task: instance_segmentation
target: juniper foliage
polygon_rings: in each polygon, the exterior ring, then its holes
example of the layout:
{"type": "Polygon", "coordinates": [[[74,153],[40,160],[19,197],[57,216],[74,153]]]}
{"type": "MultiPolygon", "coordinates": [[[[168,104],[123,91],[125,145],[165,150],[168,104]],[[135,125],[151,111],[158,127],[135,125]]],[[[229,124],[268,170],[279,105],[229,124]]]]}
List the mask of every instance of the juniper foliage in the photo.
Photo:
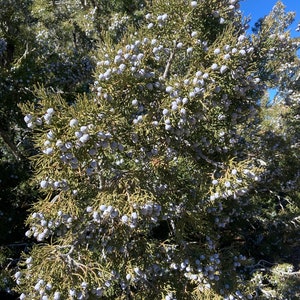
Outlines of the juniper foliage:
{"type": "Polygon", "coordinates": [[[284,13],[284,6],[279,2],[251,36],[247,32],[248,26],[239,9],[239,0],[185,1],[51,1],[30,2],[31,22],[34,34],[33,43],[26,46],[26,54],[13,65],[17,73],[29,68],[30,79],[23,88],[29,101],[25,104],[18,98],[33,145],[31,187],[40,193],[28,212],[26,237],[31,241],[29,249],[25,249],[14,276],[21,299],[196,299],[286,297],[297,297],[297,271],[290,263],[291,255],[284,257],[281,252],[295,247],[299,225],[299,174],[296,163],[298,157],[299,63],[296,53],[298,41],[290,37],[287,29],[294,15],[284,13]],[[263,100],[269,88],[278,88],[279,96],[270,107],[263,100]]]}

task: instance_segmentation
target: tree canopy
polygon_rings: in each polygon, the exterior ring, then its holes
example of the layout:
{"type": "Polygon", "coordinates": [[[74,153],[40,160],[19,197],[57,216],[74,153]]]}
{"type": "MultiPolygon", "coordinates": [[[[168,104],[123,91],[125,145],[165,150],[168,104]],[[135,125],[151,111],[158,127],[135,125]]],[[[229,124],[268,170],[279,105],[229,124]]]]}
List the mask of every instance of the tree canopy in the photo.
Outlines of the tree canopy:
{"type": "Polygon", "coordinates": [[[293,255],[299,247],[299,60],[297,56],[300,41],[291,37],[287,29],[295,14],[285,12],[283,3],[278,2],[269,15],[262,19],[252,34],[248,33],[248,21],[244,19],[237,0],[188,1],[184,0],[122,1],[26,1],[21,5],[12,0],[5,2],[0,30],[1,118],[3,122],[0,133],[2,141],[3,192],[0,197],[5,217],[11,218],[6,206],[18,212],[16,228],[26,234],[8,243],[10,233],[5,225],[1,264],[3,268],[4,288],[8,291],[12,288],[24,299],[281,299],[299,296],[299,266],[293,255]],[[279,93],[270,104],[267,91],[275,87],[279,93]],[[6,263],[12,254],[16,257],[14,262],[6,263]],[[15,282],[9,281],[9,273],[15,282]]]}

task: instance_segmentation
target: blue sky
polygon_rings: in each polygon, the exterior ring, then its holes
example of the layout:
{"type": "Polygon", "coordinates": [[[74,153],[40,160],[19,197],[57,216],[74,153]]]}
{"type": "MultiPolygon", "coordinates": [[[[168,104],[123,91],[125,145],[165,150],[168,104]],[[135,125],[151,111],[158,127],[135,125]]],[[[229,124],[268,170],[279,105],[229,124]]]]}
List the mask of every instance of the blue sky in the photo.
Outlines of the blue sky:
{"type": "MultiPolygon", "coordinates": [[[[251,28],[259,18],[264,16],[268,14],[272,9],[275,4],[276,4],[277,0],[241,0],[240,2],[241,6],[241,10],[242,10],[245,16],[251,16],[252,19],[250,24],[251,28]]],[[[296,16],[295,21],[292,26],[291,29],[291,35],[294,36],[300,36],[300,33],[295,31],[297,25],[300,21],[300,0],[281,0],[286,7],[286,11],[292,11],[296,12],[296,16]]]]}

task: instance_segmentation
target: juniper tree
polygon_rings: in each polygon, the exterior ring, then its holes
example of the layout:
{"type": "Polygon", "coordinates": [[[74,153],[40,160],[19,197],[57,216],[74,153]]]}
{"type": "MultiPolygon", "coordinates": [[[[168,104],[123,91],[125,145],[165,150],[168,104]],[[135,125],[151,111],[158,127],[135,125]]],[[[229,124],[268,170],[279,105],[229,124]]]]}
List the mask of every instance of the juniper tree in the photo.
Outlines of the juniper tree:
{"type": "Polygon", "coordinates": [[[98,3],[96,8],[92,1],[21,1],[10,0],[0,2],[0,99],[1,103],[0,114],[0,213],[1,217],[0,262],[0,290],[11,292],[12,284],[10,277],[10,273],[15,266],[21,250],[26,250],[30,243],[25,237],[24,220],[27,214],[27,210],[38,196],[38,191],[29,187],[28,182],[32,172],[28,159],[36,150],[32,149],[31,136],[23,121],[23,117],[17,104],[26,101],[36,101],[32,92],[37,83],[42,84],[49,89],[64,93],[64,97],[67,101],[72,102],[76,93],[86,91],[90,82],[94,66],[92,57],[92,53],[101,40],[101,36],[110,25],[115,25],[116,29],[110,28],[111,36],[121,36],[118,25],[111,21],[110,16],[114,16],[114,21],[118,21],[117,11],[120,15],[119,18],[126,17],[122,11],[126,10],[128,19],[132,17],[136,24],[139,18],[133,16],[139,6],[132,1],[108,1],[104,7],[98,3]]]}
{"type": "Polygon", "coordinates": [[[273,76],[274,84],[277,90],[277,94],[272,101],[261,102],[261,123],[258,129],[260,137],[260,144],[257,148],[267,165],[266,175],[262,186],[258,192],[260,200],[264,201],[264,205],[261,210],[260,219],[255,226],[256,230],[264,238],[256,245],[259,251],[266,260],[264,265],[265,273],[258,272],[255,282],[267,296],[276,298],[299,297],[299,280],[297,276],[299,268],[297,254],[299,243],[299,209],[300,205],[299,192],[299,152],[298,148],[299,138],[298,132],[299,124],[299,59],[296,51],[299,47],[299,38],[290,39],[284,32],[289,23],[284,21],[293,16],[284,15],[284,4],[278,3],[268,18],[264,20],[264,27],[276,20],[277,25],[272,27],[272,32],[277,31],[282,37],[282,41],[285,45],[289,44],[288,48],[294,49],[294,53],[289,60],[283,59],[281,64],[273,76]]]}
{"type": "Polygon", "coordinates": [[[94,53],[96,66],[89,89],[79,94],[71,103],[63,95],[43,86],[37,87],[35,91],[36,102],[22,106],[27,126],[32,129],[36,148],[40,152],[32,158],[35,174],[31,184],[40,186],[42,195],[32,208],[27,223],[29,228],[25,235],[38,241],[24,257],[15,276],[22,299],[95,299],[99,298],[124,299],[174,299],[214,297],[257,297],[256,287],[246,283],[255,265],[254,253],[247,250],[247,229],[252,227],[251,221],[259,217],[261,203],[257,193],[263,179],[267,176],[265,164],[258,153],[253,154],[254,144],[249,139],[259,121],[260,106],[258,101],[274,83],[274,76],[283,59],[288,62],[295,54],[287,33],[277,32],[268,35],[269,28],[252,36],[246,35],[247,24],[243,21],[237,0],[192,1],[164,1],[156,0],[146,5],[137,27],[129,21],[117,40],[112,36],[104,35],[99,48],[94,53]]]}
{"type": "MultiPolygon", "coordinates": [[[[298,94],[299,74],[299,59],[296,52],[299,47],[299,38],[291,39],[286,30],[293,18],[293,13],[286,14],[284,5],[279,2],[273,9],[269,16],[261,20],[259,30],[255,31],[263,42],[267,41],[269,35],[276,34],[280,38],[274,48],[283,47],[289,50],[285,53],[289,56],[282,57],[281,61],[267,82],[268,87],[276,88],[277,94],[274,98],[264,97],[260,100],[260,121],[254,126],[248,140],[254,156],[259,156],[266,165],[266,170],[257,191],[257,213],[250,218],[251,226],[246,229],[248,241],[248,246],[251,252],[256,251],[256,260],[262,259],[256,268],[264,268],[263,272],[255,271],[252,281],[258,290],[266,297],[282,298],[299,297],[299,281],[296,276],[299,269],[297,255],[299,236],[299,167],[298,163],[299,153],[297,146],[299,139],[296,132],[298,132],[297,116],[299,108],[298,94]]],[[[270,55],[275,55],[271,51],[270,55]]]]}

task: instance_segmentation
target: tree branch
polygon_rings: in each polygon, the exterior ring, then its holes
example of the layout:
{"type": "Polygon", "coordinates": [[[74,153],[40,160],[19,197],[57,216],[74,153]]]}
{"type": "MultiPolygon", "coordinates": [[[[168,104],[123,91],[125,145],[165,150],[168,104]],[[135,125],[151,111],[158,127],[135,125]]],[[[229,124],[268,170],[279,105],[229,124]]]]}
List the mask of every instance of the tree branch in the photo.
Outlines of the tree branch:
{"type": "Polygon", "coordinates": [[[170,54],[170,56],[167,62],[167,64],[164,71],[163,78],[164,79],[166,79],[169,73],[169,72],[171,65],[172,62],[174,57],[176,45],[176,41],[174,41],[174,46],[170,54]]]}
{"type": "Polygon", "coordinates": [[[0,128],[0,136],[4,142],[6,146],[17,160],[20,161],[22,160],[23,156],[17,148],[16,146],[11,140],[7,132],[0,128]]]}

